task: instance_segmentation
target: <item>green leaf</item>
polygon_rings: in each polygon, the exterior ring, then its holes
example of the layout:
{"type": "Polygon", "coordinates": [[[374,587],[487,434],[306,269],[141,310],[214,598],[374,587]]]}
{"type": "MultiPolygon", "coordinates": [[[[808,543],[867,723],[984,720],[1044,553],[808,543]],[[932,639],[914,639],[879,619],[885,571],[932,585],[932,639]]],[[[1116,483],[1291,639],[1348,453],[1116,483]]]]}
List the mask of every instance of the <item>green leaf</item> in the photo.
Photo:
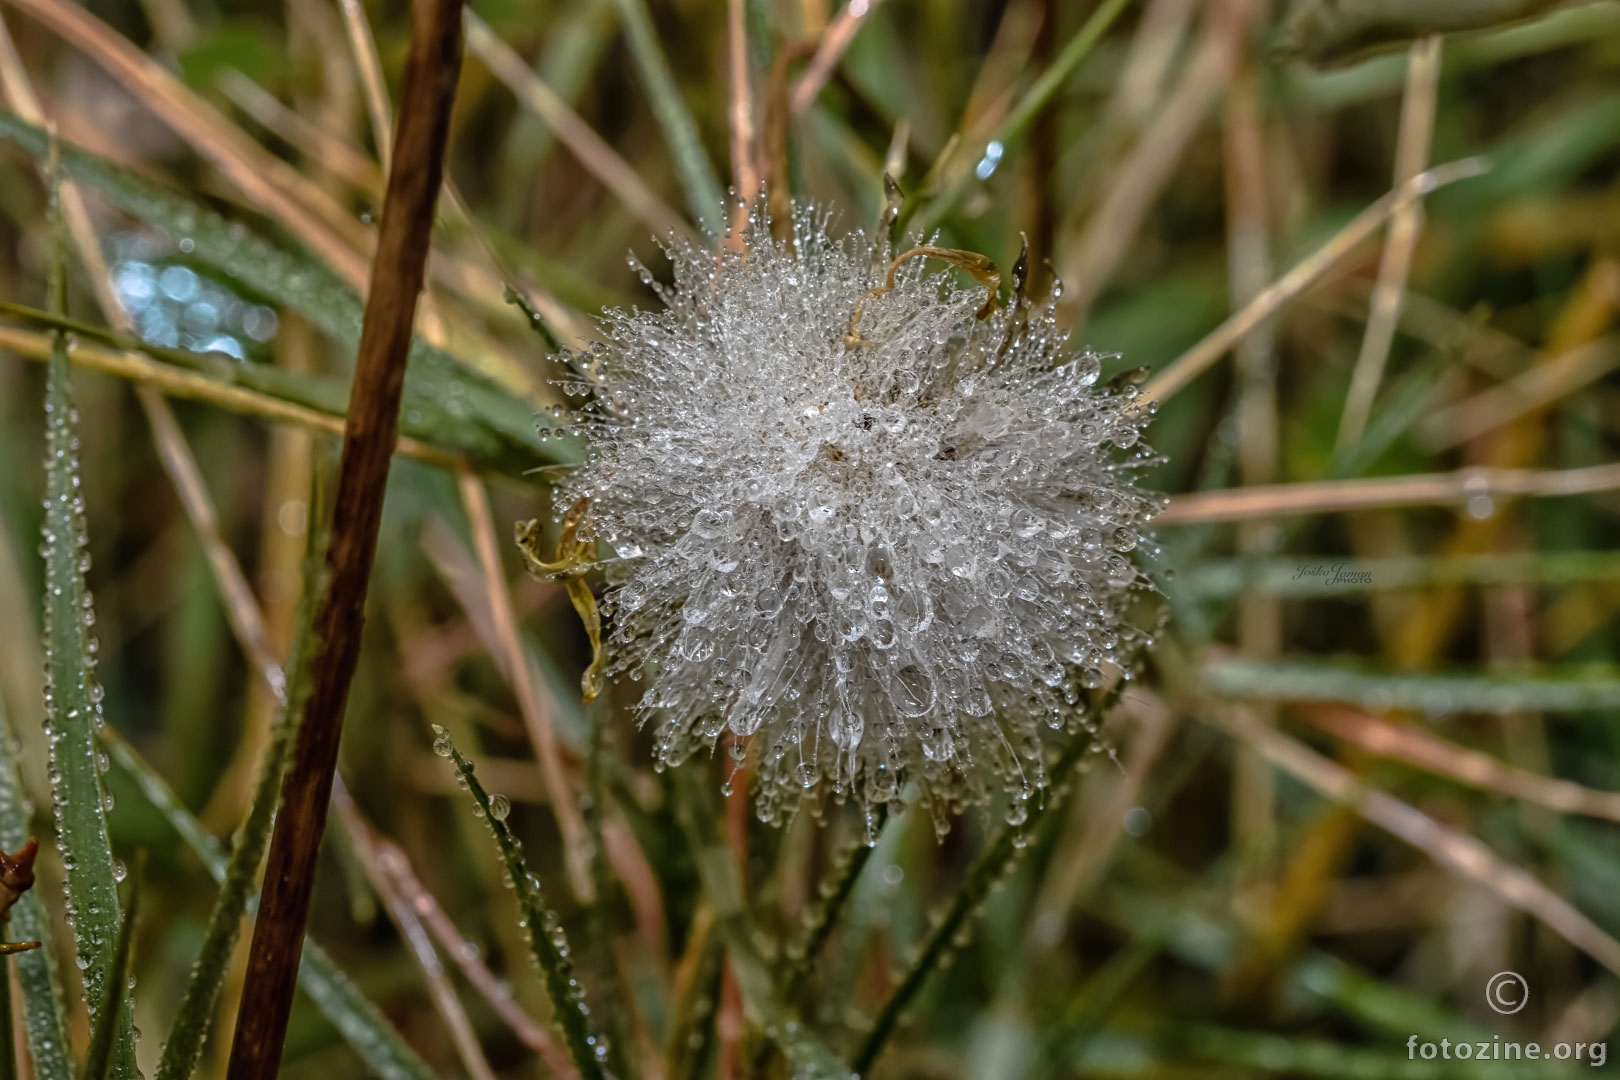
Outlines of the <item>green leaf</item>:
{"type": "Polygon", "coordinates": [[[1620,553],[1609,551],[1542,551],[1459,556],[1410,556],[1370,559],[1342,559],[1336,556],[1297,556],[1207,561],[1191,567],[1174,585],[1188,597],[1197,600],[1228,599],[1248,592],[1294,598],[1330,597],[1378,591],[1453,585],[1493,585],[1516,584],[1559,585],[1620,580],[1620,553]]]}
{"type": "MultiPolygon", "coordinates": [[[[68,1055],[69,1044],[63,993],[55,962],[56,956],[50,922],[37,887],[24,892],[11,909],[6,930],[16,941],[41,941],[41,947],[10,958],[20,993],[23,1026],[36,1080],[72,1080],[73,1072],[68,1055]]],[[[0,848],[13,854],[29,840],[29,815],[15,755],[18,742],[0,702],[0,848]]]]}
{"type": "Polygon", "coordinates": [[[313,629],[316,589],[329,536],[328,498],[311,499],[317,517],[309,525],[302,580],[307,584],[299,611],[292,655],[294,661],[284,683],[283,701],[266,747],[246,817],[238,831],[199,954],[165,1044],[155,1076],[159,1080],[187,1080],[194,1073],[215,1015],[242,924],[242,917],[253,897],[258,869],[270,839],[273,818],[294,733],[308,689],[307,671],[315,640],[313,629]]]}
{"type": "Polygon", "coordinates": [[[817,900],[804,910],[804,935],[788,947],[789,967],[781,982],[781,993],[784,1000],[791,1003],[810,974],[820,953],[830,936],[876,846],[878,838],[887,820],[888,804],[879,804],[866,821],[863,835],[836,856],[830,869],[816,890],[817,900]]]}
{"type": "Polygon", "coordinates": [[[138,865],[131,885],[129,901],[124,910],[110,973],[103,987],[103,994],[91,1014],[92,1031],[81,1073],[81,1080],[106,1080],[110,1066],[116,1035],[121,1025],[130,965],[130,958],[138,915],[141,882],[144,868],[138,865]]]}
{"type": "Polygon", "coordinates": [[[473,764],[452,746],[448,732],[434,725],[434,751],[452,760],[463,783],[474,799],[478,814],[488,823],[505,866],[505,876],[514,890],[523,918],[522,929],[550,999],[556,1019],[576,1067],[584,1080],[606,1080],[605,1064],[608,1054],[606,1042],[591,1026],[580,986],[574,976],[568,941],[557,916],[547,908],[538,877],[529,872],[522,855],[520,843],[505,823],[505,813],[494,808],[489,795],[475,777],[473,764]]]}
{"type": "MultiPolygon", "coordinates": [[[[726,198],[703,146],[694,119],[683,98],[659,42],[659,37],[644,0],[613,0],[630,51],[644,85],[656,119],[662,129],[686,193],[688,204],[694,216],[709,233],[718,234],[725,226],[726,198]]],[[[744,198],[753,198],[757,192],[737,193],[744,198]]]]}
{"type": "MultiPolygon", "coordinates": [[[[331,337],[351,350],[357,346],[363,314],[363,303],[328,268],[309,257],[291,254],[190,200],[85,150],[64,142],[60,146],[63,172],[97,191],[112,205],[187,244],[187,256],[214,268],[241,287],[299,312],[331,337]]],[[[450,355],[419,340],[413,343],[401,416],[401,433],[480,456],[498,456],[503,449],[520,447],[533,458],[555,460],[564,442],[539,439],[535,425],[538,402],[527,401],[503,389],[450,355]]],[[[0,109],[0,138],[8,139],[43,161],[48,154],[48,139],[43,131],[0,109]]],[[[346,410],[346,394],[339,404],[346,410]]]]}
{"type": "Polygon", "coordinates": [[[1024,821],[1005,823],[996,830],[969,870],[963,883],[955,892],[943,915],[935,921],[913,963],[876,1015],[873,1026],[854,1057],[856,1073],[867,1075],[910,1002],[940,963],[960,931],[967,926],[989,890],[1006,873],[1023,848],[1027,834],[1035,830],[1046,816],[1065,802],[1070,782],[1081,760],[1094,747],[1094,732],[1125,688],[1122,680],[1087,708],[1084,719],[1076,725],[1059,756],[1048,772],[1048,783],[1041,799],[1030,801],[1024,821]]]}
{"type": "MultiPolygon", "coordinates": [[[[120,920],[119,873],[109,840],[98,734],[104,724],[101,689],[94,672],[96,651],[89,634],[96,618],[85,578],[88,556],[77,446],[76,421],[65,335],[56,334],[48,367],[46,399],[46,492],[41,551],[45,557],[44,614],[48,742],[58,838],[67,875],[67,901],[87,1002],[100,1002],[115,961],[120,920]]],[[[49,292],[52,312],[65,313],[64,255],[55,183],[51,197],[54,243],[49,292]]],[[[120,1008],[111,1074],[119,1078],[135,1076],[131,1008],[120,1008]]]]}
{"type": "Polygon", "coordinates": [[[1424,711],[1432,715],[1459,713],[1578,712],[1620,709],[1620,668],[1606,664],[1542,667],[1522,673],[1450,672],[1417,673],[1374,670],[1327,662],[1278,661],[1265,662],[1234,658],[1209,661],[1202,670],[1203,687],[1220,696],[1252,700],[1346,702],[1377,711],[1396,710],[1424,711]]]}
{"type": "MultiPolygon", "coordinates": [[[[298,976],[299,986],[366,1064],[369,1070],[384,1080],[434,1080],[433,1074],[383,1015],[314,941],[306,937],[298,976]]],[[[132,747],[109,728],[107,742],[112,759],[201,860],[216,882],[224,883],[229,869],[229,859],[212,835],[185,809],[168,785],[132,747]]],[[[250,914],[257,913],[257,897],[247,906],[250,914]]]]}

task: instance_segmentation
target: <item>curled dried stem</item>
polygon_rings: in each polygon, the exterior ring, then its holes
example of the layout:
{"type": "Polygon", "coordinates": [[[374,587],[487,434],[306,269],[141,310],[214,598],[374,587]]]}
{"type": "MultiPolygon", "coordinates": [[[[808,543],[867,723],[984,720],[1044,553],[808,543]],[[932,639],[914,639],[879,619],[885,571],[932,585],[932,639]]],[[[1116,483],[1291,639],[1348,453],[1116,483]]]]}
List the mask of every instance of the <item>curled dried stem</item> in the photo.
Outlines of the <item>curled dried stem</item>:
{"type": "MultiPolygon", "coordinates": [[[[8,855],[0,849],[0,921],[5,918],[13,906],[34,883],[35,879],[33,868],[38,849],[37,839],[29,838],[15,854],[8,855]]],[[[37,943],[33,943],[25,948],[37,947],[37,943]]]]}
{"type": "Polygon", "coordinates": [[[594,542],[582,527],[589,509],[589,499],[580,498],[564,517],[555,560],[547,561],[540,557],[540,525],[538,521],[518,522],[516,528],[516,541],[526,568],[532,576],[543,579],[561,579],[583,624],[592,648],[592,661],[581,677],[583,699],[587,704],[597,697],[604,685],[601,621],[594,595],[584,576],[593,564],[594,542]]]}
{"type": "Polygon", "coordinates": [[[867,290],[857,303],[851,317],[845,344],[851,347],[870,343],[859,334],[856,328],[867,301],[887,294],[896,288],[898,267],[914,258],[929,257],[937,258],[961,269],[987,288],[988,294],[985,301],[975,313],[975,318],[984,320],[1000,305],[999,291],[1001,272],[996,263],[984,255],[967,250],[946,248],[933,245],[920,245],[898,255],[889,263],[883,284],[867,290]]]}

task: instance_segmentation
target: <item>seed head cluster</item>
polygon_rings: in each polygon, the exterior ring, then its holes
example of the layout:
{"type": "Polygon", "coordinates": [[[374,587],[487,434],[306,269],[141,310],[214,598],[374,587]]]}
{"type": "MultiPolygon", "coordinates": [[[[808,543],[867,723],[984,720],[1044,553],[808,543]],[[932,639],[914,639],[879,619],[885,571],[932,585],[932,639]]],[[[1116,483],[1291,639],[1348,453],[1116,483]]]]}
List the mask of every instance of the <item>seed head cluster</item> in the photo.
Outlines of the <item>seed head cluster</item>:
{"type": "Polygon", "coordinates": [[[736,760],[753,753],[757,812],[779,821],[818,789],[865,805],[925,802],[939,818],[1005,789],[1017,809],[1043,781],[1042,728],[1077,724],[1085,692],[1117,677],[1150,639],[1138,622],[1148,588],[1131,559],[1159,502],[1133,484],[1134,472],[1154,458],[1139,438],[1149,410],[1134,410],[1135,387],[1099,388],[1099,356],[1070,350],[1050,301],[989,305],[986,290],[933,256],[904,257],[861,233],[835,239],[825,215],[801,210],[781,241],[761,219],[719,251],[673,246],[674,284],[654,286],[665,309],[608,314],[602,343],[574,359],[575,429],[589,444],[587,461],[560,482],[559,507],[589,498],[589,523],[606,556],[609,673],[647,682],[638,710],[655,727],[658,762],[672,766],[730,734],[736,760]]]}

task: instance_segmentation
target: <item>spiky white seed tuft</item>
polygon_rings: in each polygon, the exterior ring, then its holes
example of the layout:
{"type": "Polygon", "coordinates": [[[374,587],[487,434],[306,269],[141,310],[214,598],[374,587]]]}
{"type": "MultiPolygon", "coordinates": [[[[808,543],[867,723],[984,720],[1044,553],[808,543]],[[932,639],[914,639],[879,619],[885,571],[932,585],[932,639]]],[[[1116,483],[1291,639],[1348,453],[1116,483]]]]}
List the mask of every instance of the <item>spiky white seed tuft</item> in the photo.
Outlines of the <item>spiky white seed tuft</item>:
{"type": "Polygon", "coordinates": [[[1044,781],[1040,727],[1073,724],[1083,689],[1103,686],[1149,642],[1134,603],[1149,589],[1128,557],[1160,503],[1134,486],[1133,471],[1155,459],[1138,438],[1147,416],[1130,408],[1136,388],[1098,389],[1099,356],[1070,352],[1051,303],[1022,302],[976,318],[987,293],[933,258],[904,261],[891,291],[875,295],[894,252],[859,233],[835,240],[825,215],[800,211],[791,243],[776,241],[758,218],[738,246],[673,248],[674,286],[657,288],[665,311],[610,313],[603,326],[607,341],[576,359],[577,430],[590,444],[588,461],[560,483],[559,507],[588,496],[594,536],[618,553],[608,560],[611,674],[651,680],[638,709],[656,724],[659,763],[675,765],[730,731],[753,747],[759,815],[777,821],[822,784],[871,806],[916,796],[941,816],[1005,788],[1019,801],[1044,781]]]}

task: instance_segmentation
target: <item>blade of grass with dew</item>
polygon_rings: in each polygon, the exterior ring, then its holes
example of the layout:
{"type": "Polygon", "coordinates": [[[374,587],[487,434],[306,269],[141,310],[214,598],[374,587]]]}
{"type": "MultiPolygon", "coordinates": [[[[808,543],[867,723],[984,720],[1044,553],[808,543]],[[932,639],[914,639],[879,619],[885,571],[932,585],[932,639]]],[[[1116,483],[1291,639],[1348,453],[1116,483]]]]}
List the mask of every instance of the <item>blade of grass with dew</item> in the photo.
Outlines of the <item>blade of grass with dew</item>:
{"type": "Polygon", "coordinates": [[[313,643],[314,602],[329,531],[328,498],[312,498],[314,520],[309,523],[302,579],[307,585],[300,605],[292,649],[293,663],[286,679],[286,700],[278,712],[265,749],[247,815],[238,830],[203,941],[160,1058],[155,1080],[187,1080],[195,1071],[212,1024],[264,854],[294,732],[309,685],[305,675],[313,643]]]}
{"type": "MultiPolygon", "coordinates": [[[[63,142],[60,147],[63,173],[96,190],[111,204],[137,219],[190,243],[189,256],[214,268],[248,290],[299,312],[326,333],[352,350],[358,341],[363,309],[360,301],[329,268],[310,258],[293,255],[214,212],[79,147],[63,142]]],[[[504,442],[546,457],[559,441],[538,439],[533,423],[537,403],[517,398],[461,364],[456,358],[417,339],[412,347],[401,426],[407,434],[486,455],[497,453],[504,442]]],[[[0,109],[0,138],[8,139],[41,160],[48,154],[48,139],[43,131],[0,109]]]]}
{"type": "Polygon", "coordinates": [[[1505,715],[1521,712],[1593,712],[1620,709],[1620,666],[1598,663],[1565,667],[1545,666],[1521,673],[1434,672],[1416,673],[1374,670],[1324,662],[1287,661],[1263,662],[1232,657],[1207,661],[1200,676],[1205,689],[1220,696],[1249,700],[1347,702],[1375,711],[1408,710],[1435,715],[1474,713],[1505,715]]]}
{"type": "MultiPolygon", "coordinates": [[[[612,0],[619,17],[626,41],[643,82],[653,111],[668,144],[693,214],[707,231],[715,234],[724,227],[726,199],[712,164],[703,148],[695,122],[681,94],[659,41],[658,33],[644,0],[612,0]]],[[[756,193],[738,193],[740,197],[751,198],[756,193]]]]}
{"type": "MultiPolygon", "coordinates": [[[[434,1080],[434,1074],[379,1010],[316,942],[306,936],[298,980],[303,991],[373,1073],[384,1080],[434,1080]]],[[[230,860],[213,836],[188,811],[160,775],[125,741],[110,729],[107,741],[111,759],[201,860],[217,884],[225,882],[230,860]]],[[[257,897],[247,907],[249,915],[257,911],[257,897]]]]}
{"type": "MultiPolygon", "coordinates": [[[[12,907],[6,927],[19,940],[41,942],[41,947],[10,958],[21,1000],[21,1021],[36,1080],[73,1080],[73,1069],[70,1061],[64,997],[56,965],[52,928],[38,887],[25,891],[12,907]]],[[[26,843],[30,835],[27,804],[14,751],[19,745],[0,701],[0,849],[15,853],[26,843]]]]}
{"type": "Polygon", "coordinates": [[[105,1080],[109,1073],[117,1034],[127,995],[131,953],[138,916],[140,895],[144,873],[144,858],[138,861],[123,914],[109,976],[104,982],[101,998],[96,1002],[91,1014],[92,1031],[80,1075],[82,1080],[105,1080]]]}
{"type": "Polygon", "coordinates": [[[804,933],[800,939],[789,944],[787,950],[789,966],[781,981],[781,994],[785,1001],[792,1002],[815,966],[817,958],[837,924],[861,874],[877,845],[877,841],[887,821],[888,804],[880,804],[866,824],[866,833],[834,857],[832,867],[817,888],[817,897],[806,909],[803,917],[804,933]]]}
{"type": "Polygon", "coordinates": [[[781,1050],[797,1080],[849,1077],[852,1072],[801,1023],[782,999],[768,965],[755,944],[759,929],[748,912],[735,858],[723,840],[708,801],[701,770],[680,769],[674,777],[678,798],[678,814],[697,868],[703,892],[715,911],[716,927],[747,1014],[781,1050]]]}
{"type": "Polygon", "coordinates": [[[938,965],[994,883],[1004,877],[1023,849],[1026,835],[1037,828],[1044,816],[1066,801],[1070,781],[1083,757],[1095,745],[1091,730],[1104,719],[1125,688],[1123,680],[1102,695],[1095,705],[1090,707],[1049,771],[1043,800],[1028,807],[1025,819],[1000,825],[971,866],[962,885],[955,891],[943,916],[935,921],[914,961],[879,1010],[871,1028],[857,1052],[853,1063],[856,1074],[867,1075],[909,1004],[938,965]]]}
{"type": "MultiPolygon", "coordinates": [[[[156,389],[162,395],[200,401],[241,414],[310,430],[341,436],[345,418],[153,359],[145,350],[139,352],[114,349],[76,340],[68,346],[70,363],[156,389]]],[[[0,324],[0,347],[31,361],[49,361],[52,348],[50,336],[0,324]]],[[[403,434],[395,447],[396,453],[443,468],[467,464],[463,453],[427,443],[403,434]]],[[[532,464],[533,458],[518,451],[501,459],[499,464],[510,472],[532,464]]]]}
{"type": "MultiPolygon", "coordinates": [[[[84,576],[89,564],[78,456],[77,416],[72,393],[66,335],[55,334],[47,370],[46,409],[46,492],[41,549],[45,562],[44,593],[47,717],[53,799],[67,883],[67,909],[87,1001],[99,1002],[116,953],[120,911],[117,884],[121,873],[111,847],[107,824],[108,796],[103,785],[98,733],[104,725],[101,687],[95,676],[95,651],[90,634],[96,618],[84,576]]],[[[54,178],[49,199],[53,241],[48,290],[52,312],[65,315],[65,247],[54,178]]],[[[120,1008],[112,1069],[118,1080],[135,1075],[131,1008],[120,1008]]],[[[51,176],[60,175],[51,153],[51,176]]]]}
{"type": "Polygon", "coordinates": [[[607,1080],[608,1049],[602,1036],[593,1029],[579,982],[574,977],[566,935],[556,915],[547,908],[538,877],[529,872],[522,855],[520,843],[506,824],[506,810],[497,809],[474,773],[474,765],[454,747],[446,730],[434,725],[434,752],[452,761],[465,788],[471,793],[478,814],[490,828],[500,853],[509,886],[514,889],[523,917],[522,930],[540,973],[566,1046],[583,1080],[607,1080]]]}
{"type": "Polygon", "coordinates": [[[1175,584],[1189,598],[1201,600],[1227,599],[1249,591],[1288,598],[1318,598],[1382,591],[1454,585],[1497,585],[1524,584],[1557,586],[1620,580],[1620,553],[1612,551],[1539,551],[1518,553],[1448,556],[1408,556],[1366,559],[1303,555],[1289,557],[1213,560],[1188,568],[1175,584]]]}
{"type": "Polygon", "coordinates": [[[1566,1067],[1522,1062],[1476,1061],[1452,1061],[1441,1067],[1438,1062],[1412,1061],[1403,1053],[1357,1047],[1324,1039],[1292,1037],[1283,1041],[1270,1033],[1201,1026],[1189,1026],[1171,1037],[1163,1048],[1168,1059],[1191,1066],[1204,1076],[1207,1070],[1226,1076],[1222,1067],[1239,1069],[1242,1076],[1268,1075],[1345,1080],[1399,1076],[1407,1080],[1497,1080],[1532,1080],[1569,1075],[1566,1067]]]}
{"type": "MultiPolygon", "coordinates": [[[[1072,75],[1131,0],[1104,0],[1069,41],[1053,63],[1028,90],[997,128],[986,146],[1001,148],[991,166],[992,170],[1001,163],[1005,147],[1019,139],[1072,75]]],[[[913,213],[917,213],[916,231],[927,237],[938,227],[975,180],[983,182],[976,169],[963,169],[948,186],[923,207],[914,199],[902,211],[896,226],[903,231],[910,226],[913,213]]]]}
{"type": "Polygon", "coordinates": [[[303,373],[272,365],[241,361],[220,352],[204,352],[157,346],[118,331],[56,316],[24,305],[0,301],[0,316],[48,330],[59,330],[84,340],[98,341],[119,349],[138,351],[166,364],[207,375],[224,383],[245,387],[270,396],[341,417],[346,409],[345,384],[341,378],[303,373]]]}

